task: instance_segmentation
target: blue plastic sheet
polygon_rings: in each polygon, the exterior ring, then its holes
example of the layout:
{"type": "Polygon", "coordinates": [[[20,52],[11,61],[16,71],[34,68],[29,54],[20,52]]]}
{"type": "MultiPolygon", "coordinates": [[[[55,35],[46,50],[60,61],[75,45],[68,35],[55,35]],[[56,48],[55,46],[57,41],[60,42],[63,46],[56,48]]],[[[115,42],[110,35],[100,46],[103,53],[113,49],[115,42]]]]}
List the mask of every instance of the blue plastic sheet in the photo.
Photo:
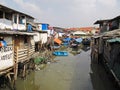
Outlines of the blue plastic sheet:
{"type": "Polygon", "coordinates": [[[80,43],[84,40],[82,38],[78,38],[74,40],[77,42],[80,43]]]}

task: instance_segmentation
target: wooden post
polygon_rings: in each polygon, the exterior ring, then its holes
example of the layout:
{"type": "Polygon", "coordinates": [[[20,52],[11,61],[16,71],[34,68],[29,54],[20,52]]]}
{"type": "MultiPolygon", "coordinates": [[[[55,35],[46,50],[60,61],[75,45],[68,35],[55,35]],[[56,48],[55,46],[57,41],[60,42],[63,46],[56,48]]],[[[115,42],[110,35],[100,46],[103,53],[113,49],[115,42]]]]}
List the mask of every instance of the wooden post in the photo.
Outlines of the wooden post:
{"type": "Polygon", "coordinates": [[[30,58],[30,43],[28,46],[28,61],[30,58]]]}
{"type": "Polygon", "coordinates": [[[16,81],[17,80],[18,68],[18,47],[16,47],[15,50],[16,58],[15,56],[15,61],[14,70],[14,75],[15,73],[14,77],[16,81]]]}
{"type": "Polygon", "coordinates": [[[24,65],[23,69],[23,73],[22,77],[24,78],[26,73],[26,65],[24,65]]]}

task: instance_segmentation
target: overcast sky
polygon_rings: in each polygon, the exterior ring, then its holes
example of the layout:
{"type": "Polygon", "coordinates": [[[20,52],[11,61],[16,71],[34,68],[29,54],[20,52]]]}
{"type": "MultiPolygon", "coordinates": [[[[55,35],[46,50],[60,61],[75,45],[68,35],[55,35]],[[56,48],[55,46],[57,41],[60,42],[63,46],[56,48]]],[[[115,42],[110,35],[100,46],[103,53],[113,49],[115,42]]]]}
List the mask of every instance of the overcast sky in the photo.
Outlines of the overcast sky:
{"type": "Polygon", "coordinates": [[[96,20],[105,19],[113,18],[119,15],[120,15],[120,0],[0,0],[0,2],[1,4],[9,7],[16,10],[23,12],[32,16],[36,18],[37,21],[43,23],[47,23],[51,25],[52,26],[63,27],[67,28],[74,27],[80,27],[93,26],[93,24],[96,20]]]}

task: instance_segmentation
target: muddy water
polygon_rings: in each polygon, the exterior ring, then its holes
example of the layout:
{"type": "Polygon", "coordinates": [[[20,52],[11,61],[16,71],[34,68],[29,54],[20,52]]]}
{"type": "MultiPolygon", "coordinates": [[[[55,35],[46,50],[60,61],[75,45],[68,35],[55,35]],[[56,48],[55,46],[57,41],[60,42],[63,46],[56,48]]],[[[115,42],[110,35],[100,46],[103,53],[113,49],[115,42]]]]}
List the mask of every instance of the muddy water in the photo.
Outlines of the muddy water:
{"type": "Polygon", "coordinates": [[[104,71],[104,69],[100,66],[95,64],[91,64],[90,55],[90,50],[81,50],[77,55],[69,53],[69,56],[61,57],[56,57],[55,59],[57,62],[47,64],[47,66],[43,69],[38,71],[38,70],[35,71],[31,73],[27,76],[25,80],[19,79],[18,81],[17,79],[16,88],[18,90],[117,90],[114,85],[107,77],[104,71]]]}
{"type": "Polygon", "coordinates": [[[57,57],[54,59],[58,61],[55,63],[48,64],[44,69],[39,71],[35,71],[35,72],[30,74],[30,76],[27,76],[26,80],[19,80],[19,82],[17,84],[17,90],[93,90],[91,81],[89,73],[90,71],[90,63],[89,52],[80,52],[82,53],[75,56],[71,55],[73,54],[69,54],[69,56],[65,57],[57,57]]]}

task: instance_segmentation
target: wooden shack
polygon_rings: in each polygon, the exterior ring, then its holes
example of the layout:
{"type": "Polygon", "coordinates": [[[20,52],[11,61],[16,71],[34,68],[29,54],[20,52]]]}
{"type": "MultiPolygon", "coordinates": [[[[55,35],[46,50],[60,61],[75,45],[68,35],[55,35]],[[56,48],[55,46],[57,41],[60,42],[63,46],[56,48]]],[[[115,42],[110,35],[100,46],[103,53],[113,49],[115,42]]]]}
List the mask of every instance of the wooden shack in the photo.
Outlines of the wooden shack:
{"type": "Polygon", "coordinates": [[[111,31],[103,33],[104,34],[94,37],[93,36],[92,45],[91,55],[92,57],[92,61],[102,62],[104,65],[106,69],[109,73],[110,74],[113,76],[114,76],[115,80],[119,83],[117,84],[120,84],[120,72],[119,67],[120,69],[120,65],[119,61],[120,63],[119,57],[120,59],[120,29],[116,29],[116,30],[111,31]]]}
{"type": "MultiPolygon", "coordinates": [[[[99,24],[100,26],[100,32],[101,32],[99,36],[96,37],[98,38],[94,37],[93,38],[93,42],[94,42],[92,46],[93,46],[92,51],[91,49],[91,54],[93,54],[92,57],[94,57],[96,56],[92,53],[96,53],[95,50],[97,46],[98,48],[97,47],[98,54],[97,52],[98,58],[98,59],[100,62],[101,60],[104,65],[106,69],[109,73],[110,74],[113,76],[120,86],[120,16],[118,16],[112,19],[106,20],[99,20],[95,22],[95,24],[99,24]],[[95,44],[95,42],[99,42],[99,44],[95,44]]],[[[96,60],[97,62],[97,59],[96,60]]]]}
{"type": "Polygon", "coordinates": [[[112,74],[115,78],[118,83],[120,84],[120,69],[119,71],[120,65],[120,29],[119,29],[112,31],[108,32],[103,35],[103,39],[104,43],[103,48],[104,46],[103,53],[103,59],[105,63],[110,71],[111,74],[112,72],[112,74]]]}
{"type": "Polygon", "coordinates": [[[11,82],[16,80],[17,78],[19,66],[20,66],[20,69],[22,69],[22,74],[23,78],[25,76],[25,72],[27,65],[27,64],[32,57],[35,52],[35,44],[33,36],[36,34],[32,32],[29,32],[27,23],[31,24],[30,23],[30,22],[33,23],[34,18],[31,16],[18,11],[12,9],[2,5],[0,5],[0,76],[7,76],[11,82]],[[22,63],[22,67],[21,65],[22,63]]]}
{"type": "Polygon", "coordinates": [[[91,38],[91,58],[92,62],[100,63],[99,62],[100,58],[99,60],[100,48],[99,50],[100,46],[100,36],[94,36],[92,37],[91,38]]]}
{"type": "MultiPolygon", "coordinates": [[[[13,86],[14,83],[12,82],[15,81],[17,78],[18,73],[18,69],[19,63],[23,63],[24,64],[25,62],[29,62],[30,58],[32,58],[33,53],[34,55],[35,48],[34,50],[35,45],[33,37],[34,34],[33,33],[21,32],[10,31],[0,30],[0,76],[4,75],[5,77],[7,76],[9,78],[10,82],[13,86]]],[[[23,70],[25,71],[24,68],[23,70]]],[[[23,75],[25,75],[24,73],[23,75]]]]}

